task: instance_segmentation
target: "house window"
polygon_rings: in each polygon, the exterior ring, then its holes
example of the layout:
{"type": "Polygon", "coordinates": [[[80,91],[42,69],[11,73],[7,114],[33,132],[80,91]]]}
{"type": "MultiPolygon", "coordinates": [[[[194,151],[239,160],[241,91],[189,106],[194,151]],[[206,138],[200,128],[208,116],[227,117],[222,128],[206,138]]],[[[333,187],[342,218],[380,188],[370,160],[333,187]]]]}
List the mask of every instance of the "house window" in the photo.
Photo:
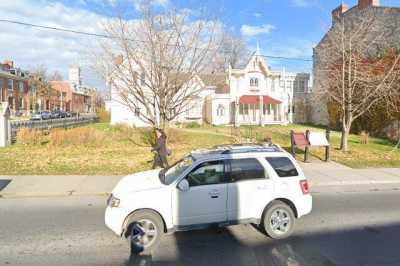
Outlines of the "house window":
{"type": "Polygon", "coordinates": [[[244,114],[248,115],[249,113],[249,105],[248,104],[244,104],[244,114]]]}
{"type": "Polygon", "coordinates": [[[138,107],[136,107],[134,111],[136,111],[134,113],[136,117],[139,117],[140,115],[140,108],[138,107]]]}
{"type": "Polygon", "coordinates": [[[147,84],[145,82],[146,76],[145,72],[142,72],[140,77],[141,79],[141,85],[143,86],[147,84]]]}
{"type": "Polygon", "coordinates": [[[275,89],[275,79],[272,79],[271,84],[271,91],[273,91],[274,93],[275,89]]]}
{"type": "Polygon", "coordinates": [[[14,80],[10,79],[8,81],[8,88],[9,90],[13,90],[13,81],[14,80]]]}
{"type": "Polygon", "coordinates": [[[244,111],[244,107],[243,104],[240,104],[239,107],[239,114],[242,115],[243,115],[244,111]]]}
{"type": "Polygon", "coordinates": [[[291,81],[287,81],[286,84],[286,88],[290,89],[291,87],[292,89],[293,82],[291,81]]]}
{"type": "Polygon", "coordinates": [[[22,81],[19,81],[18,85],[19,87],[19,92],[22,93],[24,92],[24,85],[22,81]]]}
{"type": "Polygon", "coordinates": [[[258,87],[258,78],[251,78],[250,81],[250,86],[253,87],[258,87]]]}
{"type": "Polygon", "coordinates": [[[224,106],[221,104],[220,104],[217,109],[217,116],[222,117],[224,116],[225,110],[224,106]]]}
{"type": "Polygon", "coordinates": [[[285,81],[284,80],[280,80],[280,87],[282,87],[282,89],[285,85],[285,81]]]}
{"type": "Polygon", "coordinates": [[[299,81],[299,86],[300,84],[299,88],[299,92],[305,92],[305,89],[306,81],[299,81]]]}
{"type": "Polygon", "coordinates": [[[4,85],[3,83],[3,79],[0,79],[0,89],[2,89],[4,85]]]}

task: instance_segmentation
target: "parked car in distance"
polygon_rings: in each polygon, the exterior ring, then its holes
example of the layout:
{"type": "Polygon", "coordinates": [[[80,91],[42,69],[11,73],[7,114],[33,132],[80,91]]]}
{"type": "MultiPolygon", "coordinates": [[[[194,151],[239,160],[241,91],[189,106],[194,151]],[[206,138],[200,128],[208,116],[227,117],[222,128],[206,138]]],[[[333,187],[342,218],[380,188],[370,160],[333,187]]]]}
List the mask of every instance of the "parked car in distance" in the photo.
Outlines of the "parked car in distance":
{"type": "Polygon", "coordinates": [[[43,111],[42,113],[41,111],[41,116],[42,120],[45,120],[52,119],[51,112],[47,111],[43,111]]]}
{"type": "Polygon", "coordinates": [[[59,111],[52,111],[51,113],[51,117],[52,119],[56,119],[61,118],[61,112],[59,111]]]}
{"type": "Polygon", "coordinates": [[[30,120],[42,120],[42,116],[41,112],[36,112],[32,114],[31,115],[30,120]]]}
{"type": "Polygon", "coordinates": [[[267,146],[259,145],[227,145],[208,150],[199,150],[193,152],[167,169],[146,171],[127,176],[121,179],[108,199],[105,214],[105,223],[116,235],[129,239],[131,244],[131,252],[138,250],[151,251],[157,246],[164,233],[204,228],[210,226],[226,226],[245,223],[253,223],[259,225],[267,235],[275,239],[287,238],[293,232],[295,223],[297,219],[311,212],[312,208],[312,198],[310,194],[307,179],[293,157],[279,147],[274,145],[267,146]]]}

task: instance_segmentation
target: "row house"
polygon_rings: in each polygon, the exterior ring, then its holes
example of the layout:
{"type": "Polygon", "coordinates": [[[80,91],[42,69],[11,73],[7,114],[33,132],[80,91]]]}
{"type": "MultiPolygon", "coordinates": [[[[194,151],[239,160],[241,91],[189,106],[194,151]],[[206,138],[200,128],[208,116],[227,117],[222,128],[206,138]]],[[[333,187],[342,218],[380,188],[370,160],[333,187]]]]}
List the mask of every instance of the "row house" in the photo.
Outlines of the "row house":
{"type": "Polygon", "coordinates": [[[19,113],[24,113],[32,107],[32,103],[29,96],[30,91],[29,90],[28,81],[29,77],[27,72],[15,67],[13,61],[6,61],[0,64],[0,102],[8,102],[12,113],[14,114],[19,113]]]}

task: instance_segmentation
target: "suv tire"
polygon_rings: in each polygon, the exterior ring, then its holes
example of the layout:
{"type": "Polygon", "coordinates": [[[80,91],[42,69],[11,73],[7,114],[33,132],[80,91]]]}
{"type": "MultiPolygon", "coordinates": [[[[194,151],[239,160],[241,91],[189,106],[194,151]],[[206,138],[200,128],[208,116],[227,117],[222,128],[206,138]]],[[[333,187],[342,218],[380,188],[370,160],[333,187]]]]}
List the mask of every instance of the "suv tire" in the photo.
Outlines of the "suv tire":
{"type": "Polygon", "coordinates": [[[261,226],[262,226],[264,230],[271,238],[276,239],[283,239],[289,237],[292,233],[294,229],[296,219],[293,211],[290,206],[280,201],[275,201],[265,211],[263,217],[261,226]]]}
{"type": "Polygon", "coordinates": [[[147,253],[151,253],[159,244],[164,234],[164,225],[161,217],[156,213],[149,210],[134,212],[129,218],[129,225],[127,228],[127,237],[130,243],[131,254],[147,253]]]}

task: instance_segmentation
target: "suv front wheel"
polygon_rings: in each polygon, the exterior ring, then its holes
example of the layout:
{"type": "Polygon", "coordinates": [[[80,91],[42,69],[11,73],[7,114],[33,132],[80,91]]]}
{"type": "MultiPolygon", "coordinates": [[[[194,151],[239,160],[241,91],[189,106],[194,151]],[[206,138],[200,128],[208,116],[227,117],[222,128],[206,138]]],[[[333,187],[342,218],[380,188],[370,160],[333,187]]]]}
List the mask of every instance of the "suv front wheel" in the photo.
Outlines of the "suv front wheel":
{"type": "Polygon", "coordinates": [[[128,240],[130,241],[131,253],[136,254],[143,252],[148,253],[155,249],[155,247],[159,244],[164,233],[164,226],[161,217],[156,213],[149,211],[139,211],[133,214],[129,219],[130,220],[130,224],[127,231],[128,235],[128,240]]]}
{"type": "Polygon", "coordinates": [[[289,237],[292,233],[294,228],[295,222],[295,216],[293,210],[286,204],[280,201],[276,201],[268,208],[264,214],[262,221],[262,226],[265,231],[271,238],[276,239],[283,239],[289,237]]]}

